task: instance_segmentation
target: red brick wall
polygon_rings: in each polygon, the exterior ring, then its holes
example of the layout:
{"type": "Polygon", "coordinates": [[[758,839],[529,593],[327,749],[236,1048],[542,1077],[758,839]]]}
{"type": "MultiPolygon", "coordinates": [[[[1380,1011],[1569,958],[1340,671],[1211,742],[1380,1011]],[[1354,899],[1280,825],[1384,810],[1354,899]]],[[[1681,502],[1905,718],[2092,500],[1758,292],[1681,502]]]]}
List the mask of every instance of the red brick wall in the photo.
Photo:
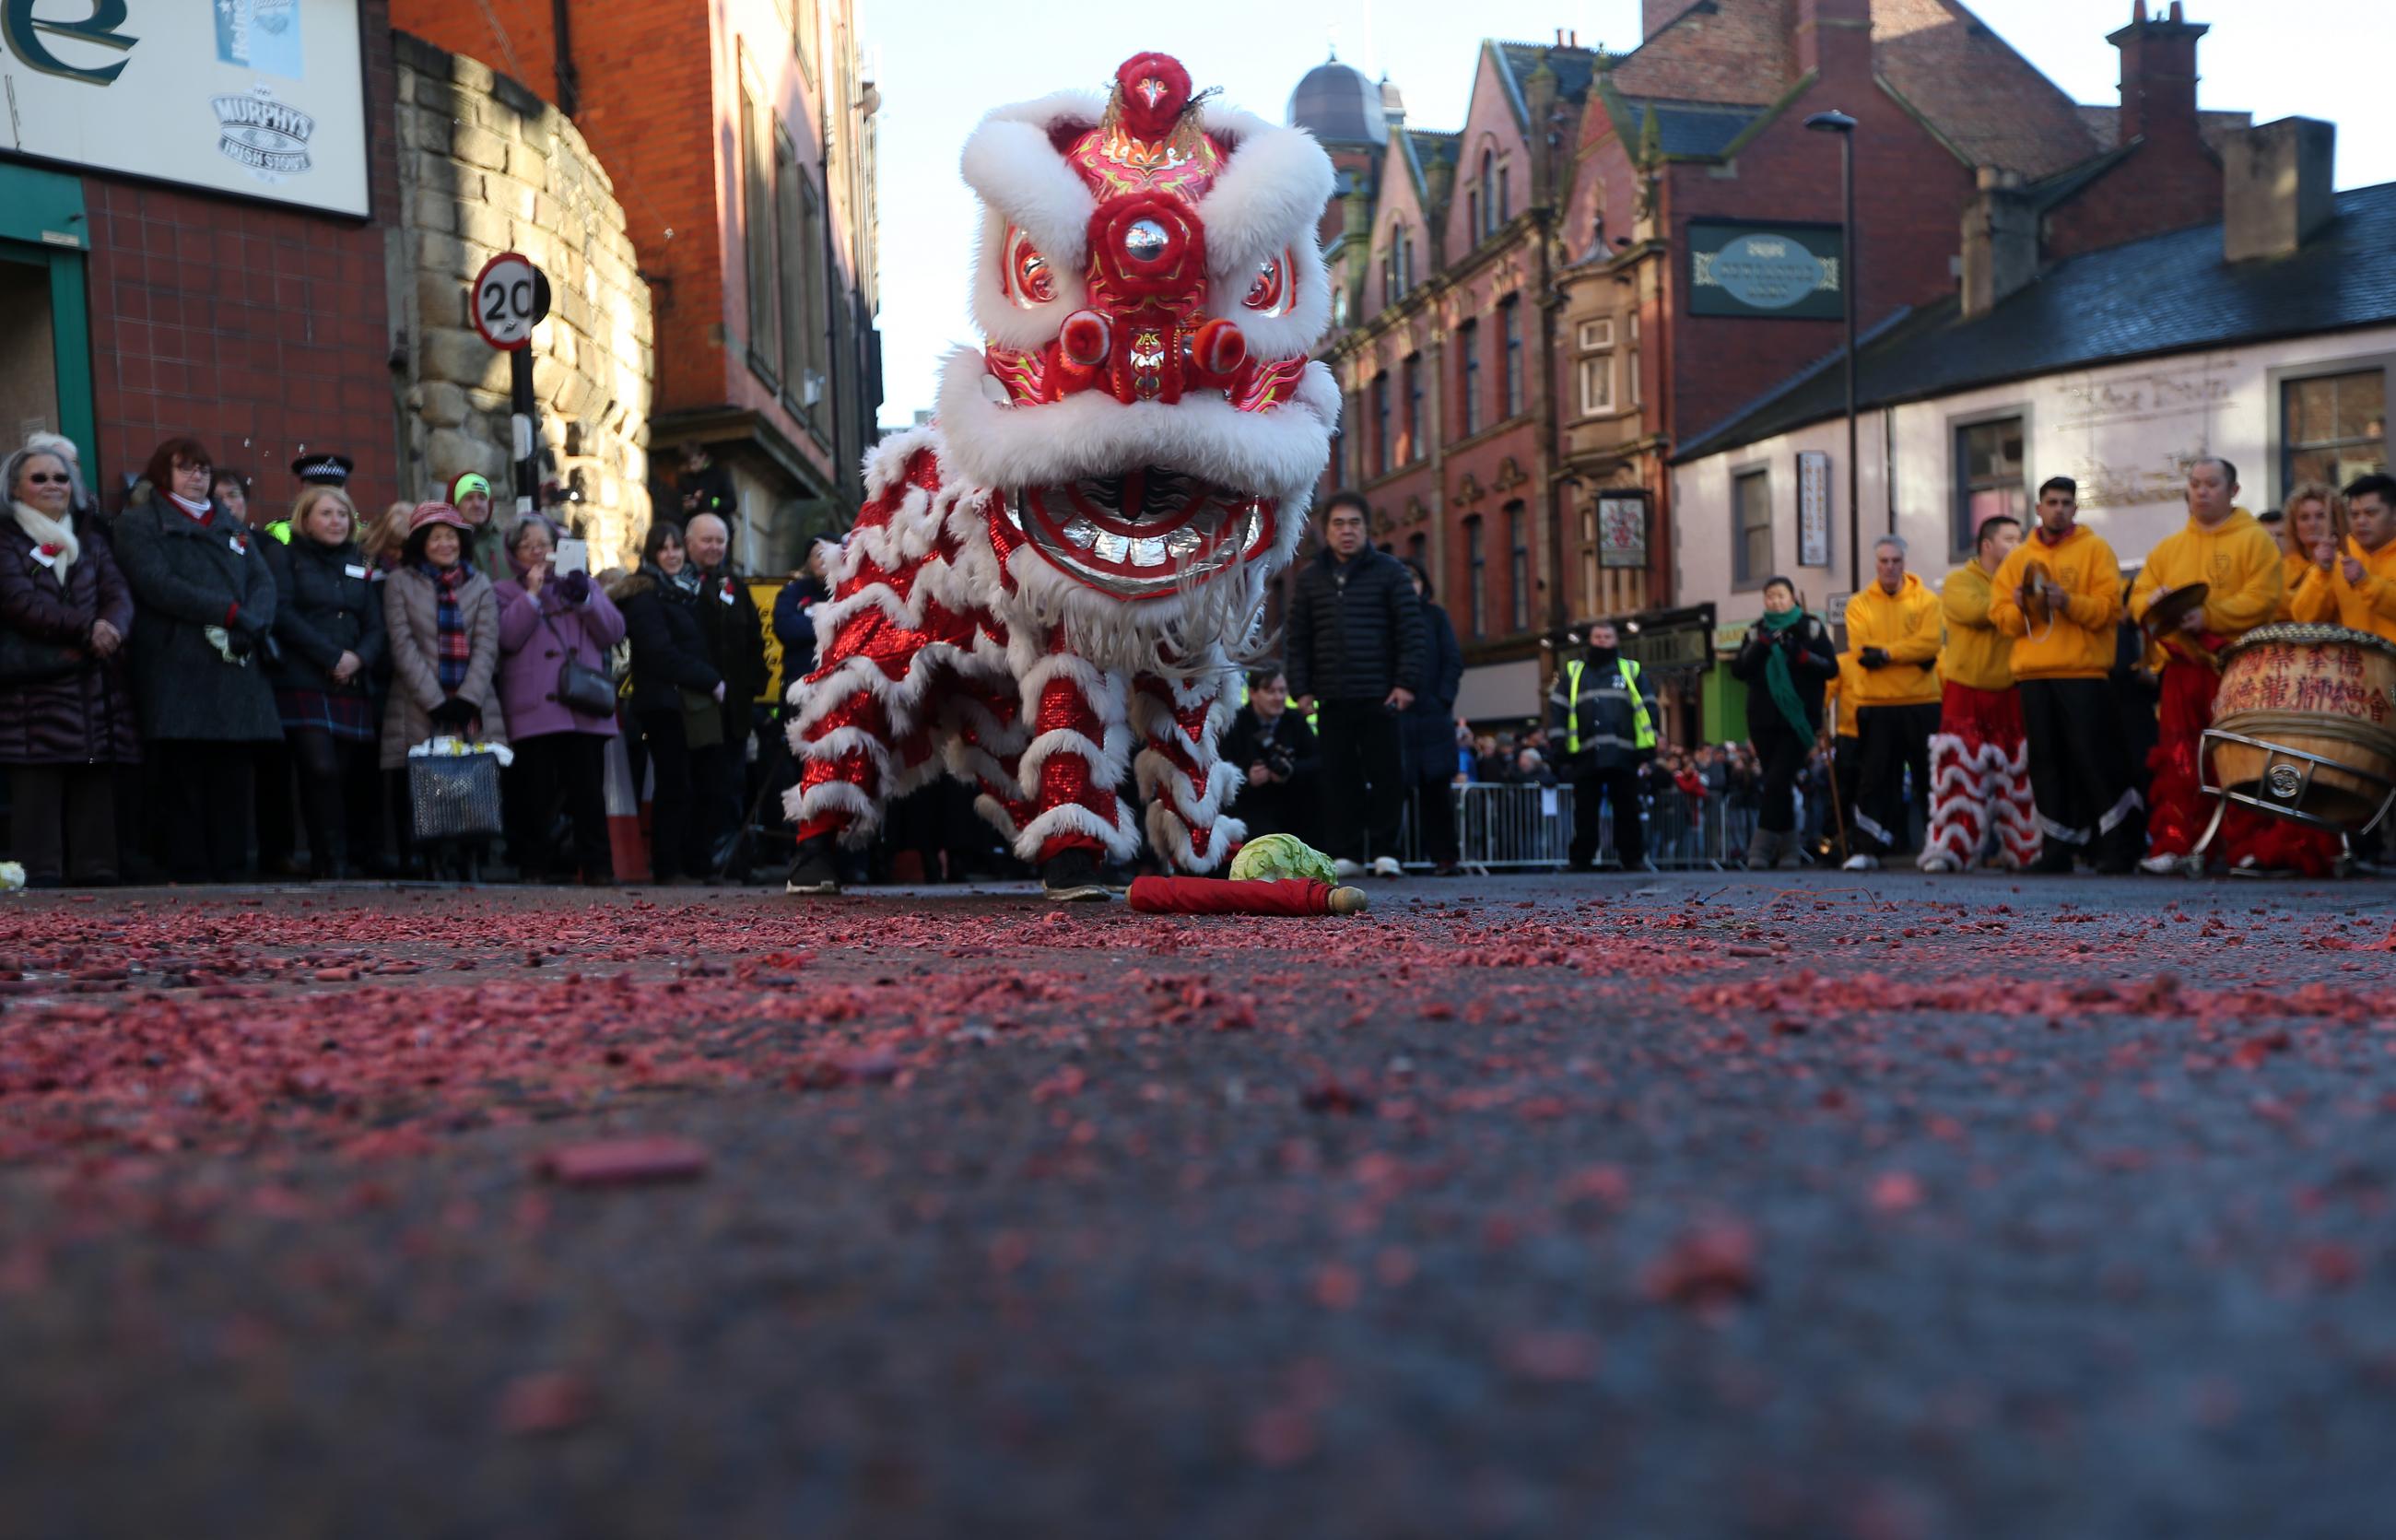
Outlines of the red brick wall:
{"type": "MultiPolygon", "coordinates": [[[[569,45],[580,97],[574,121],[614,182],[645,276],[666,279],[655,288],[658,411],[720,403],[726,399],[726,350],[721,340],[727,277],[721,232],[737,208],[718,214],[716,132],[734,128],[716,122],[714,46],[708,6],[687,0],[609,0],[606,6],[576,5],[569,45]]],[[[511,50],[523,84],[553,104],[557,99],[551,0],[389,0],[394,27],[512,74],[511,50]]]]}
{"type": "Polygon", "coordinates": [[[384,277],[384,230],[396,219],[389,28],[382,0],[362,6],[371,213],[366,221],[97,175],[82,179],[93,241],[89,267],[99,486],[113,494],[166,436],[193,433],[225,465],[251,472],[259,497],[279,508],[297,488],[286,463],[305,448],[345,452],[359,461],[353,489],[362,507],[396,498],[396,427],[384,277]]]}
{"type": "Polygon", "coordinates": [[[2223,217],[2223,176],[2219,162],[2192,136],[2166,137],[2143,144],[2045,217],[2041,255],[2049,261],[2197,224],[2219,222],[2223,217]]]}
{"type": "Polygon", "coordinates": [[[1671,430],[1681,442],[1693,437],[1787,377],[1841,346],[1839,322],[1695,317],[1686,313],[1687,222],[1694,218],[1775,219],[1836,224],[1841,219],[1839,147],[1834,138],[1803,127],[1810,113],[1835,106],[1857,118],[1856,173],[1857,244],[1861,251],[1858,325],[1864,330],[1900,305],[1933,303],[1954,293],[1962,211],[1974,188],[1972,173],[1882,90],[1839,88],[1826,81],[1790,107],[1737,156],[1736,179],[1715,178],[1702,165],[1671,168],[1663,204],[1671,226],[1672,348],[1676,384],[1671,430]]]}

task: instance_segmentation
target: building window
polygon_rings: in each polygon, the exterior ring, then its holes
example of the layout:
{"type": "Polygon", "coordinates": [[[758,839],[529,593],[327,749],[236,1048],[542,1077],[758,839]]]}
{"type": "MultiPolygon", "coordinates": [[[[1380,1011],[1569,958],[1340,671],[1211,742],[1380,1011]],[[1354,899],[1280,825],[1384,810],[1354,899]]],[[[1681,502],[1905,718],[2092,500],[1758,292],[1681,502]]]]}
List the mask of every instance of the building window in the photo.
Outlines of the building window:
{"type": "Polygon", "coordinates": [[[2024,418],[2013,417],[1956,427],[1955,435],[1957,490],[1953,549],[1960,552],[1973,550],[1977,530],[1987,518],[2002,515],[2027,523],[2029,501],[2024,481],[2024,418]]]}
{"type": "Polygon", "coordinates": [[[1401,293],[1411,292],[1415,278],[1414,243],[1410,229],[1403,232],[1400,252],[1401,293]]]}
{"type": "Polygon", "coordinates": [[[1492,184],[1493,153],[1485,149],[1481,156],[1480,174],[1476,186],[1480,195],[1478,199],[1478,214],[1474,232],[1476,242],[1485,239],[1491,234],[1496,225],[1493,218],[1494,205],[1488,193],[1492,184]]]}
{"type": "Polygon", "coordinates": [[[1407,559],[1428,572],[1428,535],[1419,530],[1407,537],[1407,559]]]}
{"type": "Polygon", "coordinates": [[[1460,418],[1463,434],[1467,437],[1479,431],[1482,424],[1480,365],[1477,319],[1462,323],[1458,331],[1458,345],[1460,356],[1462,396],[1460,418]]]}
{"type": "Polygon", "coordinates": [[[1376,460],[1376,473],[1387,473],[1392,467],[1392,448],[1390,391],[1390,382],[1385,372],[1376,376],[1372,385],[1373,409],[1375,421],[1376,460]]]}
{"type": "Polygon", "coordinates": [[[808,83],[812,85],[816,78],[816,57],[819,46],[819,0],[796,0],[793,37],[794,47],[808,83]]]}
{"type": "Polygon", "coordinates": [[[2386,468],[2386,373],[2377,368],[2283,382],[2282,490],[2313,479],[2339,488],[2361,475],[2386,468]]]}
{"type": "Polygon", "coordinates": [[[1635,312],[1628,320],[1628,340],[1630,345],[1627,361],[1628,392],[1631,405],[1635,411],[1643,403],[1639,352],[1640,333],[1640,320],[1635,312]]]}
{"type": "MultiPolygon", "coordinates": [[[[1364,400],[1360,392],[1351,392],[1346,396],[1339,438],[1351,458],[1346,469],[1345,481],[1351,485],[1365,480],[1364,458],[1366,436],[1362,430],[1364,400]],[[1351,426],[1357,429],[1352,433],[1348,431],[1351,426]]],[[[1331,462],[1336,471],[1340,462],[1336,457],[1331,462]]]]}
{"type": "Polygon", "coordinates": [[[1471,232],[1477,244],[1482,230],[1481,197],[1480,190],[1477,185],[1468,192],[1468,227],[1471,232]]]}
{"type": "Polygon", "coordinates": [[[777,378],[782,370],[782,335],[778,305],[776,243],[777,214],[773,191],[767,125],[743,78],[739,98],[740,135],[744,193],[742,213],[745,259],[749,358],[753,368],[769,378],[777,378]]]}
{"type": "Polygon", "coordinates": [[[1596,502],[1592,499],[1583,506],[1580,519],[1582,611],[1585,616],[1596,617],[1599,613],[1600,569],[1596,509],[1596,502]]]}
{"type": "Polygon", "coordinates": [[[1583,357],[1579,364],[1580,411],[1584,417],[1610,413],[1614,405],[1614,360],[1611,352],[1583,357]]]}
{"type": "Polygon", "coordinates": [[[1498,205],[1497,217],[1493,228],[1502,228],[1511,219],[1510,168],[1500,166],[1498,173],[1498,205]]]}
{"type": "Polygon", "coordinates": [[[1483,521],[1479,515],[1472,515],[1464,521],[1467,551],[1470,631],[1475,639],[1487,634],[1487,578],[1483,521]]]}
{"type": "Polygon", "coordinates": [[[1402,361],[1405,458],[1408,464],[1421,459],[1425,454],[1421,429],[1422,405],[1421,360],[1418,354],[1409,354],[1402,361]]]}
{"type": "Polygon", "coordinates": [[[793,143],[778,122],[775,134],[776,225],[780,252],[783,391],[803,418],[814,418],[826,393],[822,367],[822,330],[827,311],[817,279],[820,269],[820,229],[816,222],[814,191],[802,175],[793,143]]]}
{"type": "Polygon", "coordinates": [[[1773,525],[1768,470],[1761,469],[1738,474],[1734,481],[1734,581],[1740,586],[1760,584],[1773,573],[1773,525]]]}
{"type": "Polygon", "coordinates": [[[1519,632],[1530,628],[1531,567],[1524,504],[1516,501],[1508,503],[1504,510],[1509,545],[1510,609],[1511,629],[1519,632]]]}
{"type": "Polygon", "coordinates": [[[1521,333],[1519,302],[1511,299],[1500,308],[1503,342],[1503,363],[1504,417],[1511,418],[1524,410],[1523,339],[1521,333]]]}

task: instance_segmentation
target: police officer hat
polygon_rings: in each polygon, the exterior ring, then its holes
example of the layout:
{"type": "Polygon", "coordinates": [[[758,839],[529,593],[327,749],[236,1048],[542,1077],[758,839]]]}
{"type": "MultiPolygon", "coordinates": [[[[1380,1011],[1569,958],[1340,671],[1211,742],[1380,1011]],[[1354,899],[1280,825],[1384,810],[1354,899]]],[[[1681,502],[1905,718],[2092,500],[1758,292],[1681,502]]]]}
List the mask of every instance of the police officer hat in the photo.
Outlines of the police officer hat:
{"type": "Polygon", "coordinates": [[[354,469],[354,459],[343,455],[327,453],[300,456],[291,462],[292,472],[304,485],[318,485],[344,488],[354,469]]]}

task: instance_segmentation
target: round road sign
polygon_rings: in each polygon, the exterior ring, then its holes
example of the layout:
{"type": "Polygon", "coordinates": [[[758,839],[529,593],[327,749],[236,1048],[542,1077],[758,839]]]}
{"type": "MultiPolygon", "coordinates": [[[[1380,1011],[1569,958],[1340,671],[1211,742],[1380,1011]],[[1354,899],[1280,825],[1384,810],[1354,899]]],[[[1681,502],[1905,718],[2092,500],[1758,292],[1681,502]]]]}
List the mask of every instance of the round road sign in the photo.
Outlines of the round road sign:
{"type": "Polygon", "coordinates": [[[533,326],[548,313],[551,300],[550,282],[527,258],[509,251],[488,260],[474,279],[469,294],[473,326],[492,347],[503,351],[518,351],[527,345],[533,326]]]}

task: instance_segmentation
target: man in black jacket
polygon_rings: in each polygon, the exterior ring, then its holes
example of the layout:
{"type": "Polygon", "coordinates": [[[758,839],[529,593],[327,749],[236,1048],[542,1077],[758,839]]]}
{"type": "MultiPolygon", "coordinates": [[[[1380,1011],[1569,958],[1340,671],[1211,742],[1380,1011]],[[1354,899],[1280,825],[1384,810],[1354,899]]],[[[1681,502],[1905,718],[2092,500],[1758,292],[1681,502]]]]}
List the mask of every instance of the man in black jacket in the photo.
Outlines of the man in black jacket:
{"type": "Polygon", "coordinates": [[[727,842],[741,829],[748,800],[749,752],[757,701],[766,684],[764,629],[748,583],[734,571],[729,556],[729,526],[716,513],[703,512],[689,519],[684,537],[690,566],[699,573],[699,591],[695,607],[709,659],[726,687],[722,704],[725,746],[717,786],[698,788],[707,850],[720,861],[727,842]]]}
{"type": "Polygon", "coordinates": [[[1400,716],[1423,688],[1426,649],[1422,615],[1408,572],[1398,560],[1370,547],[1367,503],[1357,492],[1339,492],[1327,500],[1324,520],[1326,546],[1299,574],[1288,617],[1289,681],[1296,710],[1316,714],[1323,756],[1322,794],[1325,843],[1343,878],[1361,873],[1368,857],[1377,875],[1395,877],[1404,787],[1400,716]]]}

